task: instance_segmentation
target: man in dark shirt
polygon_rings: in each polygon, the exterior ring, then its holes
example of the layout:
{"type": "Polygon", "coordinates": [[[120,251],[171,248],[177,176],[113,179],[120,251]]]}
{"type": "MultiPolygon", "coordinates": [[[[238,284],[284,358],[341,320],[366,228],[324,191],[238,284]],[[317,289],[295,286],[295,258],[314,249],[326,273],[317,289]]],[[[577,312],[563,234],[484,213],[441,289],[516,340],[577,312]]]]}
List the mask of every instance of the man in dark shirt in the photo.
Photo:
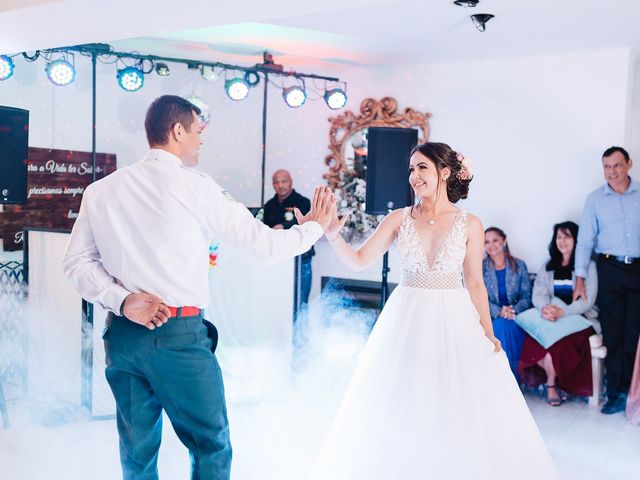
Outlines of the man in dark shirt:
{"type": "MultiPolygon", "coordinates": [[[[273,174],[272,181],[275,192],[274,197],[265,203],[263,221],[266,225],[275,229],[288,229],[297,224],[294,212],[294,208],[298,208],[302,214],[306,214],[310,208],[310,200],[296,192],[293,188],[291,174],[286,170],[280,169],[273,174]]],[[[308,303],[312,277],[312,268],[311,264],[312,256],[316,254],[313,247],[301,256],[300,291],[300,296],[301,306],[308,303]]]]}

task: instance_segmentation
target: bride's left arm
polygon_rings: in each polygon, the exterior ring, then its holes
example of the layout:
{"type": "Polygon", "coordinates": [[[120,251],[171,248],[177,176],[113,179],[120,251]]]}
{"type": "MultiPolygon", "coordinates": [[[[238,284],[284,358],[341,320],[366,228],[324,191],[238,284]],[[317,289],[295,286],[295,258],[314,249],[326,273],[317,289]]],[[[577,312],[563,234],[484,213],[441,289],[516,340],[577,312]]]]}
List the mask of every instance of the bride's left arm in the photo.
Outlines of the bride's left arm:
{"type": "Polygon", "coordinates": [[[484,240],[485,236],[482,224],[478,218],[469,214],[467,217],[467,231],[468,233],[466,254],[463,265],[465,285],[470,294],[471,299],[480,317],[480,322],[485,332],[485,335],[494,343],[496,352],[500,352],[501,346],[500,342],[494,335],[489,307],[488,297],[482,273],[482,262],[484,251],[484,240]]]}

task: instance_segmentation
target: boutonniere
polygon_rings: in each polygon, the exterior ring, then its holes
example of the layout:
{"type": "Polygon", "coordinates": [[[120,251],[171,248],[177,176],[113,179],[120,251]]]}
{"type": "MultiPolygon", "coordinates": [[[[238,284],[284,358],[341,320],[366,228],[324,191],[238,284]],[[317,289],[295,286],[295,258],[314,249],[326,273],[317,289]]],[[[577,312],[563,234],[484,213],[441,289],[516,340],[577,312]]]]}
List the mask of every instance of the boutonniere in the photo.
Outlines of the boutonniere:
{"type": "Polygon", "coordinates": [[[294,215],[292,211],[286,211],[284,217],[286,221],[291,221],[294,219],[294,215]]]}
{"type": "Polygon", "coordinates": [[[215,241],[210,245],[209,250],[209,266],[211,270],[214,267],[218,264],[218,256],[219,242],[215,241]]]}

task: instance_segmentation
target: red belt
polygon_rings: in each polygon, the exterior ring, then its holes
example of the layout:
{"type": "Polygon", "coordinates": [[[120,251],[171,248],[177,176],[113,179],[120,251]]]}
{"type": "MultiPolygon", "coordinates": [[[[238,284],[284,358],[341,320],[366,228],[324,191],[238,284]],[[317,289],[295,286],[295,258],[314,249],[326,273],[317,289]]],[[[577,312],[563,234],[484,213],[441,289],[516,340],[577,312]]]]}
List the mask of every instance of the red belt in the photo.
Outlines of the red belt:
{"type": "Polygon", "coordinates": [[[201,314],[201,309],[197,307],[191,306],[187,306],[179,307],[167,306],[171,313],[171,317],[181,317],[196,316],[201,314]]]}

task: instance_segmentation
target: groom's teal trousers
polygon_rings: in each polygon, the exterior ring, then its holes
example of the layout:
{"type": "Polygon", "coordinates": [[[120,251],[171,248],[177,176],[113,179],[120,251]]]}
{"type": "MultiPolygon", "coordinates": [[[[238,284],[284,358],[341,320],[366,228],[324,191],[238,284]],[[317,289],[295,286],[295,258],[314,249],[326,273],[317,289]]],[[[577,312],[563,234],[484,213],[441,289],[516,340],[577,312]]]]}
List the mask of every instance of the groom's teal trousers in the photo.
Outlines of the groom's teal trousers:
{"type": "Polygon", "coordinates": [[[120,454],[124,480],[158,480],[157,462],[162,426],[162,409],[166,411],[177,435],[190,452],[192,480],[229,480],[232,454],[223,384],[220,368],[212,349],[213,343],[201,316],[173,317],[162,327],[150,330],[125,318],[109,314],[104,337],[106,356],[106,377],[116,400],[117,410],[117,424],[120,441],[120,454]]]}

